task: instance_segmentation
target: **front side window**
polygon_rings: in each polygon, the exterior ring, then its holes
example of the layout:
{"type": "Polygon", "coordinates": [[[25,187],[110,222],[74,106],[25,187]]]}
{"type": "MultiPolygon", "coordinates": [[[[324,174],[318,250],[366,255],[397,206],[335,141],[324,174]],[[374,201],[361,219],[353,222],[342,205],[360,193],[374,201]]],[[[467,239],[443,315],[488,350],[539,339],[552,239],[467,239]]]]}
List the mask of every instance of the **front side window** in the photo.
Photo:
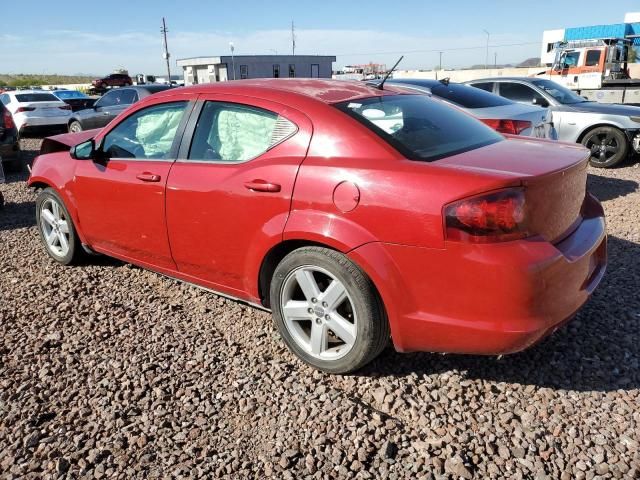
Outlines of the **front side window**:
{"type": "Polygon", "coordinates": [[[503,140],[502,136],[473,117],[436,100],[423,95],[387,95],[340,103],[335,106],[370,129],[385,140],[408,158],[414,160],[431,161],[485,146],[503,140]]]}
{"type": "Polygon", "coordinates": [[[114,90],[114,91],[109,92],[102,96],[95,104],[96,107],[109,107],[115,105],[116,99],[117,94],[118,96],[118,92],[114,90]]]}
{"type": "Polygon", "coordinates": [[[579,58],[580,56],[580,52],[569,52],[571,53],[567,53],[563,60],[564,66],[564,68],[568,68],[575,67],[578,65],[579,58]]]}
{"type": "Polygon", "coordinates": [[[186,107],[187,102],[174,102],[151,106],[141,110],[126,118],[106,135],[101,149],[108,158],[149,159],[167,160],[171,153],[175,136],[186,107]]]}
{"type": "Polygon", "coordinates": [[[236,163],[243,162],[257,157],[296,132],[297,128],[293,123],[273,112],[245,105],[220,102],[207,102],[204,106],[197,124],[188,156],[190,160],[236,163]]]}

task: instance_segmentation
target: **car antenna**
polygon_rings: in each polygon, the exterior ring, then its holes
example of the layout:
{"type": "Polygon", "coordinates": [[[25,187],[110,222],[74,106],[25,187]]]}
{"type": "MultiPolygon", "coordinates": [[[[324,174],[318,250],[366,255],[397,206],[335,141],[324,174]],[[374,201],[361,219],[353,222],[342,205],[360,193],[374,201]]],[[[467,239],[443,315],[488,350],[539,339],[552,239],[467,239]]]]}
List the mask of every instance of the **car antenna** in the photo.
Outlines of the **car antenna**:
{"type": "Polygon", "coordinates": [[[403,58],[403,56],[402,55],[394,65],[387,73],[380,84],[376,85],[378,89],[383,90],[383,86],[386,81],[394,71],[403,58]]]}
{"type": "Polygon", "coordinates": [[[444,78],[439,80],[439,82],[446,86],[448,86],[450,82],[450,77],[446,77],[444,78]]]}

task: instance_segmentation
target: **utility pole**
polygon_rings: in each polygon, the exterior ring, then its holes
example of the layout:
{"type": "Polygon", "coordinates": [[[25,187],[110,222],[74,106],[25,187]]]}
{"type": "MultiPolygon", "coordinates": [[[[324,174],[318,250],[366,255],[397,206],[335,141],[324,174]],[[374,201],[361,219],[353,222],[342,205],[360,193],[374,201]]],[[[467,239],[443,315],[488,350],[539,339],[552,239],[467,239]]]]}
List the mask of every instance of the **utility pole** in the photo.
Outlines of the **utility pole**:
{"type": "Polygon", "coordinates": [[[494,52],[494,68],[497,68],[497,52],[494,52]]]}
{"type": "Polygon", "coordinates": [[[292,54],[294,57],[295,53],[296,42],[295,31],[294,22],[292,19],[291,26],[291,32],[292,50],[292,54]]]}
{"type": "Polygon", "coordinates": [[[487,30],[483,30],[483,32],[487,35],[486,50],[485,69],[488,69],[489,55],[489,46],[490,34],[487,30]]]}
{"type": "Polygon", "coordinates": [[[234,61],[234,46],[233,42],[230,42],[229,44],[231,53],[232,61],[233,79],[234,80],[236,80],[235,59],[234,61]]]}
{"type": "Polygon", "coordinates": [[[168,52],[167,35],[168,30],[166,26],[165,18],[163,16],[162,21],[162,25],[161,32],[163,35],[163,46],[164,50],[163,57],[166,61],[167,73],[168,77],[167,80],[169,85],[171,85],[170,59],[170,53],[168,52]]]}
{"type": "Polygon", "coordinates": [[[443,53],[441,50],[439,53],[439,70],[442,70],[442,57],[443,53]]]}

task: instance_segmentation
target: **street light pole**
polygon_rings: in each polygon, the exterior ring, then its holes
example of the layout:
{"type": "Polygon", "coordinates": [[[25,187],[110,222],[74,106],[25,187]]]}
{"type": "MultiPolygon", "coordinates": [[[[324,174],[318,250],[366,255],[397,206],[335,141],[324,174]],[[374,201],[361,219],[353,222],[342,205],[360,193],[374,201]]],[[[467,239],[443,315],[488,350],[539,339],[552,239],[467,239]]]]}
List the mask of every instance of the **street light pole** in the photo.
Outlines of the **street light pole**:
{"type": "Polygon", "coordinates": [[[439,53],[439,70],[442,70],[442,57],[443,53],[441,50],[439,53]]]}
{"type": "Polygon", "coordinates": [[[163,35],[163,43],[164,51],[163,56],[166,61],[167,73],[168,76],[167,81],[170,86],[171,84],[170,58],[170,54],[168,50],[167,37],[167,33],[168,31],[166,27],[165,19],[163,16],[162,21],[162,25],[161,32],[163,35]]]}
{"type": "Polygon", "coordinates": [[[486,54],[485,65],[485,69],[488,69],[489,53],[489,46],[490,34],[487,30],[483,30],[483,32],[487,35],[486,48],[486,54]]]}
{"type": "Polygon", "coordinates": [[[231,52],[232,61],[233,79],[234,80],[236,80],[235,64],[234,57],[234,46],[233,42],[230,42],[229,44],[231,52]]]}

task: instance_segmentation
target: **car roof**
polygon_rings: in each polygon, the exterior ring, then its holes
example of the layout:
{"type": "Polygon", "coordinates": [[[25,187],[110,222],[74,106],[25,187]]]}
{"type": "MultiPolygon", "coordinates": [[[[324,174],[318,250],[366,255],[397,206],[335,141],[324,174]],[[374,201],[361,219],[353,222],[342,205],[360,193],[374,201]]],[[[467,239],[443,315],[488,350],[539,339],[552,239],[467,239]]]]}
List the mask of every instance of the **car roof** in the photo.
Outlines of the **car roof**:
{"type": "Polygon", "coordinates": [[[185,91],[196,93],[219,93],[234,94],[263,93],[276,92],[292,94],[308,97],[327,104],[347,101],[359,98],[396,94],[395,92],[380,90],[363,82],[341,80],[319,79],[267,79],[241,80],[194,85],[173,90],[174,92],[185,91]]]}
{"type": "Polygon", "coordinates": [[[529,77],[517,77],[492,77],[476,79],[470,80],[464,83],[482,82],[499,81],[520,81],[530,83],[535,80],[539,80],[537,78],[529,77]]]}
{"type": "Polygon", "coordinates": [[[53,94],[53,92],[48,90],[43,90],[32,89],[28,90],[19,90],[3,92],[6,94],[12,95],[31,94],[53,94]]]}
{"type": "Polygon", "coordinates": [[[435,86],[442,85],[448,86],[449,85],[460,85],[457,83],[452,82],[448,83],[445,83],[440,80],[431,79],[409,78],[399,78],[397,79],[388,79],[386,83],[395,84],[402,84],[422,86],[430,88],[435,86]]]}

